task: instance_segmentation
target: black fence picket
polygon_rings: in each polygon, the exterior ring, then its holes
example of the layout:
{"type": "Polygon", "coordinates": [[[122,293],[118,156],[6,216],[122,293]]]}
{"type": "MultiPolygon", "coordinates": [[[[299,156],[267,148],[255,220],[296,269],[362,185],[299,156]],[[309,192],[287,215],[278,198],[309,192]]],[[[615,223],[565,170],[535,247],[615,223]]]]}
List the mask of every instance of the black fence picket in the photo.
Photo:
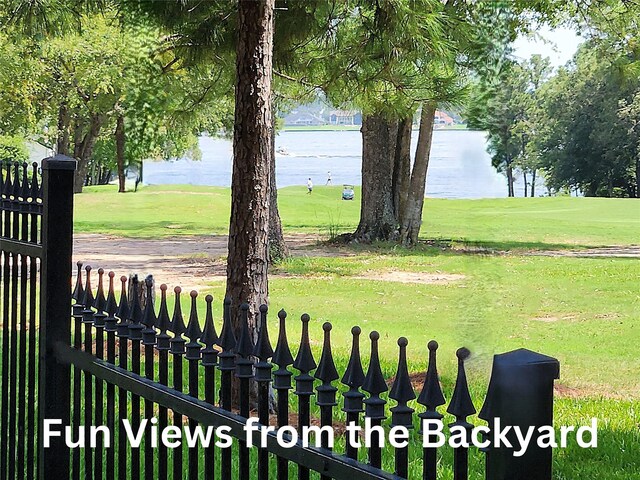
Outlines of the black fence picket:
{"type": "MultiPolygon", "coordinates": [[[[1,284],[0,449],[0,480],[64,478],[83,479],[229,479],[288,480],[290,467],[297,468],[295,479],[306,480],[316,471],[322,480],[399,479],[419,471],[424,480],[438,479],[438,448],[417,448],[420,458],[412,458],[409,446],[383,447],[384,436],[389,427],[419,428],[416,436],[429,437],[431,429],[422,422],[445,420],[438,410],[446,404],[437,369],[437,342],[428,343],[428,367],[417,399],[407,366],[408,339],[400,337],[396,372],[390,389],[384,376],[379,351],[380,333],[369,332],[370,352],[365,376],[360,349],[361,327],[353,327],[349,362],[344,372],[339,372],[333,357],[330,323],[322,324],[322,345],[318,365],[313,355],[311,317],[301,315],[301,336],[295,360],[288,344],[285,310],[278,312],[278,338],[274,349],[269,338],[269,308],[265,305],[251,306],[238,299],[225,299],[219,337],[214,316],[216,306],[211,295],[204,297],[205,319],[199,315],[200,296],[190,291],[188,320],[185,325],[180,287],[174,287],[173,313],[169,314],[166,284],[160,285],[160,303],[156,309],[153,276],[140,281],[136,275],[120,277],[120,294],[116,294],[116,273],[78,263],[74,289],[64,280],[71,277],[73,160],[57,156],[43,162],[42,168],[15,163],[1,164],[0,194],[1,284]],[[184,449],[184,443],[171,449],[151,435],[150,425],[161,432],[169,425],[188,432],[211,426],[227,427],[233,442],[229,448],[215,447],[215,435],[208,446],[184,449]],[[59,418],[72,427],[72,441],[80,442],[79,427],[105,424],[113,436],[107,449],[105,437],[98,434],[96,448],[68,448],[60,437],[45,449],[40,441],[44,418],[59,418]],[[345,448],[331,448],[328,433],[321,428],[364,424],[375,429],[365,450],[347,442],[345,448]],[[287,449],[275,440],[287,427],[301,434],[320,425],[319,446],[304,446],[301,439],[287,449]],[[257,415],[260,426],[277,425],[260,446],[258,433],[249,447],[243,428],[248,417],[257,415]],[[122,420],[130,420],[132,430],[157,416],[144,432],[140,448],[129,445],[122,420]],[[393,472],[384,472],[383,452],[393,455],[393,472]],[[290,402],[296,400],[297,425],[290,426],[290,402]],[[234,331],[231,310],[240,310],[240,326],[234,331]],[[338,407],[345,413],[344,425],[334,416],[338,407]],[[258,325],[254,337],[249,325],[258,325]]],[[[510,391],[499,379],[525,376],[537,369],[535,386],[544,394],[536,412],[522,412],[510,407],[508,417],[520,424],[551,424],[553,379],[558,375],[557,360],[519,351],[499,362],[490,387],[493,396],[510,391]],[[527,362],[537,363],[536,369],[529,369],[527,362]]],[[[458,372],[447,412],[456,419],[448,427],[470,432],[474,410],[464,366],[471,353],[463,347],[457,351],[458,372]]],[[[519,460],[518,472],[534,464],[532,480],[551,479],[551,452],[539,451],[519,460]]],[[[471,450],[461,445],[453,451],[453,479],[468,479],[471,450]]],[[[510,458],[488,448],[491,464],[485,479],[495,480],[510,458]]],[[[504,405],[491,396],[479,416],[488,421],[504,405]]]]}

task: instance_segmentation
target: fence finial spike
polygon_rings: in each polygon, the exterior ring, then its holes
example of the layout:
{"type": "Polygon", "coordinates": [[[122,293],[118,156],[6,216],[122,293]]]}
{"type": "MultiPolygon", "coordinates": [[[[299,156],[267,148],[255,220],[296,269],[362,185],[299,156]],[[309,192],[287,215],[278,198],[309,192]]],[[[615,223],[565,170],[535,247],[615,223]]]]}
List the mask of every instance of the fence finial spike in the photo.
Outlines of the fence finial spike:
{"type": "Polygon", "coordinates": [[[217,344],[226,352],[230,352],[234,350],[236,346],[236,339],[233,331],[233,327],[231,321],[231,299],[228,297],[224,299],[223,306],[223,325],[218,343],[217,344]]]}
{"type": "Polygon", "coordinates": [[[22,162],[22,178],[20,188],[20,192],[19,196],[26,202],[28,197],[30,196],[30,191],[27,172],[28,166],[27,162],[22,162]]]}
{"type": "Polygon", "coordinates": [[[464,364],[465,360],[469,358],[471,353],[467,348],[463,347],[457,350],[456,355],[458,359],[458,369],[456,382],[453,393],[447,412],[455,416],[458,421],[464,421],[468,416],[473,415],[476,411],[471,398],[468,386],[464,364]]]}
{"type": "Polygon", "coordinates": [[[129,318],[129,304],[127,296],[127,291],[126,287],[127,281],[127,276],[120,276],[121,286],[121,294],[118,309],[116,315],[120,320],[120,323],[126,323],[129,318]]]}
{"type": "Polygon", "coordinates": [[[325,322],[322,327],[324,332],[323,341],[323,347],[320,360],[316,371],[315,372],[314,377],[326,383],[329,383],[338,379],[339,379],[339,375],[337,371],[332,353],[330,333],[332,329],[331,323],[325,322]]]}
{"type": "Polygon", "coordinates": [[[360,326],[354,326],[351,331],[352,335],[352,347],[349,362],[346,370],[341,380],[341,383],[354,388],[358,388],[362,386],[365,377],[364,374],[361,360],[359,344],[359,339],[361,332],[360,326]]]}
{"type": "Polygon", "coordinates": [[[155,312],[154,306],[154,302],[152,296],[153,282],[153,278],[146,277],[145,281],[146,297],[145,307],[144,309],[142,323],[149,328],[155,327],[157,323],[157,318],[155,312]]]}
{"type": "Polygon", "coordinates": [[[272,361],[280,367],[283,368],[293,364],[293,357],[291,353],[287,338],[286,327],[286,319],[287,315],[286,310],[282,309],[278,312],[279,324],[279,333],[276,347],[272,361]]]}
{"type": "Polygon", "coordinates": [[[196,342],[202,336],[202,332],[199,321],[198,317],[197,306],[197,299],[198,293],[194,290],[190,291],[191,302],[191,306],[189,320],[186,329],[185,335],[192,342],[196,342]]]}
{"type": "Polygon", "coordinates": [[[181,287],[177,286],[174,288],[175,300],[174,309],[171,324],[170,331],[174,333],[175,337],[181,337],[186,330],[185,326],[182,312],[180,299],[180,295],[182,291],[181,287]]]}
{"type": "Polygon", "coordinates": [[[30,190],[29,197],[30,195],[32,203],[36,203],[36,201],[39,197],[40,189],[38,182],[38,166],[37,162],[32,162],[32,174],[30,190]]]}
{"type": "Polygon", "coordinates": [[[106,298],[105,298],[103,281],[104,269],[99,267],[98,272],[98,285],[95,299],[93,305],[96,309],[98,313],[104,313],[106,306],[106,298]]]}
{"type": "Polygon", "coordinates": [[[371,354],[368,368],[362,387],[363,390],[369,393],[373,396],[376,396],[388,390],[388,388],[381,370],[378,348],[378,343],[380,336],[376,330],[370,333],[371,347],[371,354]]]}
{"type": "Polygon", "coordinates": [[[252,337],[249,331],[248,318],[249,308],[249,304],[245,302],[240,306],[241,315],[240,337],[236,346],[236,353],[244,358],[248,358],[252,354],[254,347],[252,337]]]}
{"type": "Polygon", "coordinates": [[[417,402],[426,407],[428,411],[435,411],[436,408],[446,403],[442,390],[438,376],[436,358],[436,353],[438,348],[438,344],[435,340],[431,340],[428,344],[429,356],[429,363],[422,389],[418,397],[417,402]]]}
{"type": "Polygon", "coordinates": [[[167,300],[166,293],[168,288],[166,284],[162,284],[160,287],[161,293],[161,300],[159,312],[157,319],[157,326],[161,333],[165,333],[169,330],[171,325],[167,304],[167,300]]]}
{"type": "Polygon", "coordinates": [[[311,317],[306,313],[301,316],[302,330],[301,339],[298,352],[293,364],[294,368],[304,373],[307,373],[312,370],[317,366],[312,353],[310,345],[308,325],[311,317]]]}
{"type": "Polygon", "coordinates": [[[14,161],[14,174],[13,185],[12,194],[16,200],[20,195],[20,163],[16,161],[15,163],[14,161]]]}
{"type": "Polygon", "coordinates": [[[94,300],[93,292],[92,291],[90,273],[93,268],[89,265],[85,266],[86,276],[86,281],[84,289],[84,295],[83,299],[81,303],[84,305],[85,309],[89,309],[93,306],[94,300]]]}
{"type": "Polygon", "coordinates": [[[111,271],[108,273],[109,279],[109,286],[106,305],[105,310],[109,316],[113,317],[117,310],[117,302],[115,294],[114,285],[115,272],[111,271]]]}
{"type": "Polygon", "coordinates": [[[79,260],[76,265],[77,265],[77,269],[76,282],[74,290],[71,297],[75,300],[76,304],[81,304],[84,298],[84,288],[82,284],[82,271],[83,263],[79,260]]]}
{"type": "Polygon", "coordinates": [[[136,273],[132,278],[130,283],[131,291],[130,299],[131,303],[130,319],[133,324],[137,324],[141,323],[143,315],[142,310],[140,303],[139,280],[136,273]]]}
{"type": "Polygon", "coordinates": [[[395,426],[401,425],[409,428],[413,427],[412,415],[415,410],[407,405],[408,402],[416,398],[415,393],[411,384],[406,359],[406,349],[409,341],[403,336],[398,339],[399,352],[398,365],[396,375],[389,396],[397,402],[396,406],[391,408],[392,416],[392,425],[395,426]]]}
{"type": "Polygon", "coordinates": [[[257,357],[261,361],[265,362],[272,357],[274,352],[271,345],[268,333],[267,320],[268,306],[264,304],[259,307],[260,317],[258,339],[253,351],[253,356],[257,357]]]}
{"type": "Polygon", "coordinates": [[[206,306],[206,314],[204,327],[203,332],[201,338],[201,342],[205,345],[206,349],[212,349],[213,345],[217,343],[218,339],[213,319],[213,313],[212,308],[213,296],[208,294],[205,298],[206,306]]]}

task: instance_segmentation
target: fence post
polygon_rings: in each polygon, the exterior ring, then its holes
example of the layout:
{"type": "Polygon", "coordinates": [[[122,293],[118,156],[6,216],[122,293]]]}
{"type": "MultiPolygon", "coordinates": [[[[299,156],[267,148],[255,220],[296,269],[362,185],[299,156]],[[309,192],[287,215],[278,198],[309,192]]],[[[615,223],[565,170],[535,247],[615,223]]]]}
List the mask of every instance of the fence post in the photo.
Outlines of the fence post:
{"type": "MultiPolygon", "coordinates": [[[[55,356],[55,347],[60,341],[69,344],[71,336],[71,293],[73,222],[73,187],[77,161],[65,156],[58,155],[42,160],[43,181],[42,254],[40,280],[40,352],[39,375],[39,420],[41,433],[44,419],[61,419],[63,427],[70,425],[70,366],[59,363],[55,356]]],[[[39,479],[50,478],[63,479],[69,477],[69,451],[62,437],[53,438],[49,448],[45,449],[42,435],[39,443],[39,479]]]]}
{"type": "MultiPolygon", "coordinates": [[[[559,362],[554,358],[524,349],[514,351],[494,356],[492,372],[487,395],[479,417],[488,422],[492,430],[494,426],[494,419],[500,418],[501,429],[507,426],[519,427],[526,434],[528,427],[535,427],[535,432],[524,455],[516,458],[512,453],[520,448],[495,448],[491,446],[486,449],[486,480],[552,480],[552,448],[539,448],[537,444],[539,426],[553,426],[553,392],[554,380],[559,378],[559,362]]],[[[507,437],[514,447],[519,445],[512,430],[507,437]]],[[[493,432],[487,435],[488,440],[493,440],[493,432]]]]}

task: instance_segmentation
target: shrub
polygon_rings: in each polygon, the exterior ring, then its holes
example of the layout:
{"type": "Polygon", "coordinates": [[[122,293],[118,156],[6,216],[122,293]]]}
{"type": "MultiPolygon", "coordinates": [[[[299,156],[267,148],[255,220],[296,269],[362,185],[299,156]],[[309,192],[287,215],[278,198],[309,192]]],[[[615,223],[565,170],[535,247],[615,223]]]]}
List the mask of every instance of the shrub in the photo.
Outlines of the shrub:
{"type": "Polygon", "coordinates": [[[11,136],[6,136],[0,135],[0,161],[16,161],[25,162],[29,161],[30,156],[24,138],[11,136]]]}

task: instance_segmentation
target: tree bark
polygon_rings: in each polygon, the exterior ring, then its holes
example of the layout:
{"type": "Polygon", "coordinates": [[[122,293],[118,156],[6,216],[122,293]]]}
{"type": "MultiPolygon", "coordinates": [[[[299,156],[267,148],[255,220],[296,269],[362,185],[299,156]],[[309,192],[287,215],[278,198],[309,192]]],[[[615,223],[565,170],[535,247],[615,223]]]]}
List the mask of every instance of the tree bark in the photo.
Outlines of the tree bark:
{"type": "Polygon", "coordinates": [[[233,152],[232,195],[228,250],[226,296],[232,300],[231,318],[234,329],[239,333],[241,322],[239,305],[245,301],[250,305],[249,326],[255,341],[258,309],[261,304],[267,303],[268,289],[267,273],[270,194],[270,158],[272,150],[273,126],[271,99],[274,0],[238,0],[238,39],[236,47],[236,77],[233,152]]]}
{"type": "Polygon", "coordinates": [[[428,168],[433,135],[433,130],[436,108],[436,102],[427,102],[423,104],[422,108],[418,141],[414,163],[412,171],[410,185],[404,213],[402,214],[403,222],[400,229],[400,239],[403,244],[409,246],[417,243],[422,221],[422,215],[428,168]]]}
{"type": "Polygon", "coordinates": [[[115,132],[116,158],[117,166],[118,186],[119,184],[118,193],[125,193],[125,174],[124,170],[125,156],[125,123],[123,115],[119,115],[117,118],[117,122],[115,132]]]}
{"type": "Polygon", "coordinates": [[[362,167],[362,187],[360,220],[357,230],[352,236],[353,240],[366,243],[393,240],[397,239],[397,219],[394,212],[393,187],[393,175],[395,152],[395,144],[398,130],[397,122],[390,121],[381,115],[364,115],[361,129],[363,142],[362,167]]]}
{"type": "Polygon", "coordinates": [[[411,142],[413,117],[411,116],[399,121],[395,151],[392,188],[393,192],[394,212],[399,225],[402,225],[403,221],[402,215],[404,211],[409,189],[411,173],[411,142]]]}
{"type": "Polygon", "coordinates": [[[524,196],[525,198],[528,197],[528,187],[526,170],[523,170],[524,191],[524,196]]]}
{"type": "Polygon", "coordinates": [[[535,197],[535,187],[537,170],[534,168],[532,172],[532,177],[530,193],[532,198],[535,197]]]}
{"type": "Polygon", "coordinates": [[[64,100],[60,105],[59,109],[57,138],[56,151],[59,154],[69,156],[70,140],[69,136],[70,114],[67,104],[64,100]]]}
{"type": "MultiPolygon", "coordinates": [[[[94,113],[91,117],[88,130],[80,142],[74,144],[74,156],[78,162],[76,173],[74,180],[74,193],[81,193],[86,181],[89,165],[89,161],[93,152],[93,149],[98,138],[104,121],[104,116],[94,113]]],[[[79,130],[83,122],[78,122],[74,136],[76,143],[81,134],[82,130],[79,130]]]]}
{"type": "Polygon", "coordinates": [[[514,184],[513,171],[511,163],[511,159],[507,160],[507,165],[506,170],[508,186],[508,197],[513,197],[515,196],[514,191],[514,184]]]}
{"type": "Polygon", "coordinates": [[[279,213],[277,195],[276,172],[275,145],[275,115],[274,117],[274,124],[272,127],[272,139],[269,163],[270,187],[269,202],[270,206],[269,213],[269,261],[271,264],[287,258],[289,253],[283,234],[281,219],[279,213]]]}

